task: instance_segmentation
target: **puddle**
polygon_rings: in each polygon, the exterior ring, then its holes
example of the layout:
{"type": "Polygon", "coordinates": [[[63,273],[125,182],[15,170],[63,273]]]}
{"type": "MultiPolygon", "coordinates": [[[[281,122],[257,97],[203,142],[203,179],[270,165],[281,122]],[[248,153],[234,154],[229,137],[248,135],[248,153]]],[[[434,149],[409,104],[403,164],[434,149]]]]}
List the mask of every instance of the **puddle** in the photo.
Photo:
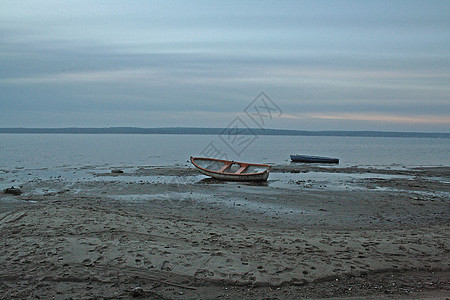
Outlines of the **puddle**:
{"type": "Polygon", "coordinates": [[[115,195],[110,195],[109,198],[116,200],[120,200],[132,202],[143,202],[159,200],[168,201],[175,201],[177,202],[185,200],[197,200],[203,201],[207,198],[212,196],[211,195],[194,193],[188,192],[177,192],[169,191],[164,193],[144,194],[137,194],[115,195]]]}
{"type": "Polygon", "coordinates": [[[211,205],[216,205],[233,209],[250,211],[258,213],[262,213],[275,216],[276,215],[317,215],[322,214],[325,212],[300,209],[300,208],[287,205],[274,204],[248,200],[236,197],[231,197],[191,192],[166,192],[168,193],[145,194],[108,195],[111,199],[137,203],[144,203],[150,201],[168,201],[172,202],[176,205],[184,201],[194,201],[207,203],[211,205]]]}
{"type": "Polygon", "coordinates": [[[353,174],[341,173],[315,172],[308,172],[306,173],[275,173],[270,175],[269,180],[270,186],[275,188],[292,189],[304,188],[317,189],[348,190],[361,190],[368,189],[361,180],[372,179],[383,179],[387,180],[392,179],[410,179],[412,176],[383,174],[363,173],[351,173],[353,174]]]}
{"type": "Polygon", "coordinates": [[[204,178],[202,175],[190,176],[181,176],[159,175],[136,176],[134,175],[122,175],[118,176],[96,176],[90,180],[97,181],[107,182],[140,183],[163,184],[178,184],[183,185],[192,184],[196,183],[200,181],[204,178]]]}

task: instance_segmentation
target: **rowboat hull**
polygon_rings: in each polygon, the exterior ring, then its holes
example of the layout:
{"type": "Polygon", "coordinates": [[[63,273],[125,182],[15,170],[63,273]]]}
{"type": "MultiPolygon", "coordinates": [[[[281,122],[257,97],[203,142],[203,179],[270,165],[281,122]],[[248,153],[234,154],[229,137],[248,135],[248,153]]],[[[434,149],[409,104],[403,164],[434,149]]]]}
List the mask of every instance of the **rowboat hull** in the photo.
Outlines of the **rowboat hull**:
{"type": "Polygon", "coordinates": [[[203,174],[219,180],[251,182],[268,181],[270,166],[268,165],[237,162],[232,161],[215,159],[209,158],[191,157],[191,163],[203,174]]]}
{"type": "Polygon", "coordinates": [[[339,163],[339,159],[338,158],[334,158],[318,156],[298,155],[291,155],[291,160],[294,162],[314,163],[333,163],[337,164],[339,163]]]}

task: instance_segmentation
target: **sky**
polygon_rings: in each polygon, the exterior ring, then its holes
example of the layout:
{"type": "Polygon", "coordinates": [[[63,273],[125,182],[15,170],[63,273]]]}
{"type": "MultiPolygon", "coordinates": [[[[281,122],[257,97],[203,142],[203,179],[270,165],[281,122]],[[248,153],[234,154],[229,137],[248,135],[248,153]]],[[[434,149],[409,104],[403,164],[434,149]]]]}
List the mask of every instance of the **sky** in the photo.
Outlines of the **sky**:
{"type": "Polygon", "coordinates": [[[306,130],[371,130],[396,131],[450,132],[450,0],[311,1],[67,1],[19,1],[1,0],[0,5],[0,127],[228,127],[238,118],[244,126],[306,130]],[[272,114],[266,115],[264,124],[257,124],[248,114],[248,107],[261,108],[261,100],[276,107],[272,114]]]}

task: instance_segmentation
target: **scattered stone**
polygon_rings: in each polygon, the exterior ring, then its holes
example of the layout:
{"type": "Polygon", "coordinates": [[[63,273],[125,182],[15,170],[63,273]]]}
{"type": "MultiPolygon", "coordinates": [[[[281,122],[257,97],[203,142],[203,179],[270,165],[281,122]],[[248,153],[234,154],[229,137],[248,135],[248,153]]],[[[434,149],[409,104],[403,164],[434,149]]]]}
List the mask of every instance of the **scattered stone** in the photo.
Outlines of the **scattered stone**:
{"type": "Polygon", "coordinates": [[[22,194],[22,190],[19,188],[17,188],[13,186],[10,188],[6,188],[4,191],[5,194],[20,195],[22,194]]]}
{"type": "Polygon", "coordinates": [[[134,288],[132,293],[132,297],[140,297],[144,296],[145,293],[143,288],[138,286],[134,288]]]}
{"type": "Polygon", "coordinates": [[[292,278],[290,282],[292,285],[297,286],[303,286],[309,283],[306,281],[308,280],[296,278],[292,278]]]}
{"type": "Polygon", "coordinates": [[[166,271],[172,271],[173,267],[171,262],[167,261],[164,261],[163,265],[161,266],[161,270],[166,271]]]}

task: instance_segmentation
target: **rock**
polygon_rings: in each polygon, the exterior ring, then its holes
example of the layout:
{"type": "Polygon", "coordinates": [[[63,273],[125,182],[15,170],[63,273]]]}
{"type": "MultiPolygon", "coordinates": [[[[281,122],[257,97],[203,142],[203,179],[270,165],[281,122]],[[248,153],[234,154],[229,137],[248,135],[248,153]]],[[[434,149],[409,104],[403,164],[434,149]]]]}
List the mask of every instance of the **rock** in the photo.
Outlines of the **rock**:
{"type": "Polygon", "coordinates": [[[132,292],[132,296],[135,297],[141,297],[145,295],[145,290],[144,292],[143,288],[138,286],[139,287],[135,287],[132,292]]]}
{"type": "Polygon", "coordinates": [[[306,281],[308,280],[296,278],[292,278],[290,282],[292,285],[297,286],[303,286],[309,283],[306,281]]]}
{"type": "Polygon", "coordinates": [[[163,265],[161,266],[161,270],[166,271],[172,271],[173,267],[171,262],[167,261],[164,261],[163,265]]]}
{"type": "Polygon", "coordinates": [[[22,194],[22,190],[19,188],[17,188],[13,186],[14,187],[8,188],[7,187],[4,191],[5,194],[20,195],[22,194]]]}

